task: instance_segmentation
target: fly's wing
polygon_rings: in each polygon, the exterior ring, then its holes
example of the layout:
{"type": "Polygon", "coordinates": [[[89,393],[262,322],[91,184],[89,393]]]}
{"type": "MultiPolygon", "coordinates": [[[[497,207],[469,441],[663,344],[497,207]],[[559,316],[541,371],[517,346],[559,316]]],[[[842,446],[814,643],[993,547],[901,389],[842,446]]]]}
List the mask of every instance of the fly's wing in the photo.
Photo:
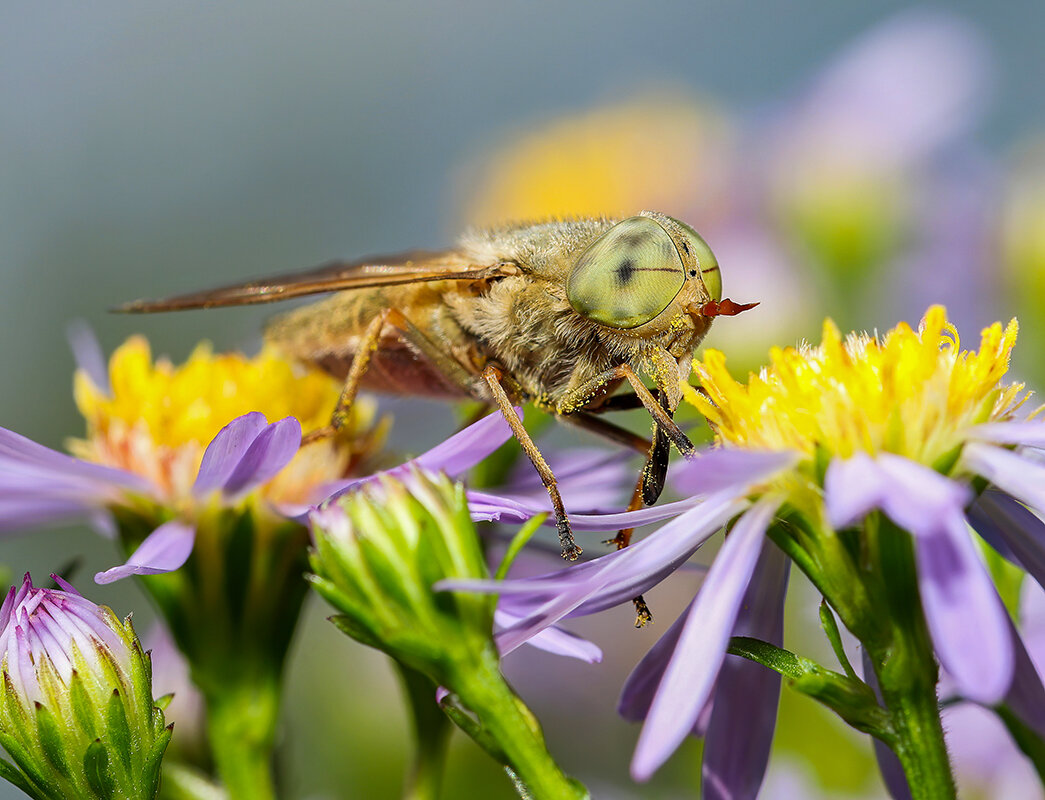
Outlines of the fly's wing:
{"type": "Polygon", "coordinates": [[[476,264],[457,251],[446,251],[416,251],[390,256],[377,256],[349,262],[335,261],[310,270],[284,274],[258,280],[156,300],[138,300],[116,307],[115,312],[147,313],[269,303],[302,296],[346,290],[444,280],[485,280],[516,273],[517,267],[506,262],[487,265],[476,264]]]}

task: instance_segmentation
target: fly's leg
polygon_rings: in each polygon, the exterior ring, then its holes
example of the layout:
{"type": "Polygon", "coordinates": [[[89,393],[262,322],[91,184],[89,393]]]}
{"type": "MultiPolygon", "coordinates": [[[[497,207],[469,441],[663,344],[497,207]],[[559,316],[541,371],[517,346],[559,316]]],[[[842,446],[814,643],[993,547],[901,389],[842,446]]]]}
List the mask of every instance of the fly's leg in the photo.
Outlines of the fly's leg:
{"type": "Polygon", "coordinates": [[[596,434],[609,441],[645,455],[651,447],[651,441],[620,426],[596,416],[590,412],[583,411],[557,417],[562,421],[576,427],[596,434]]]}
{"type": "Polygon", "coordinates": [[[557,413],[567,415],[582,409],[598,391],[610,383],[622,380],[627,380],[641,403],[651,415],[657,424],[658,428],[679,451],[684,456],[688,458],[694,455],[695,449],[692,443],[666,410],[643,383],[629,365],[621,364],[605,371],[581,386],[569,391],[556,404],[557,413]]]}
{"type": "Polygon", "coordinates": [[[441,349],[400,311],[394,308],[386,308],[369,323],[362,334],[338,400],[328,425],[310,432],[303,439],[303,444],[336,435],[349,419],[350,412],[364,376],[383,333],[389,329],[394,330],[413,346],[444,375],[463,386],[467,385],[475,378],[441,349]]]}
{"type": "Polygon", "coordinates": [[[489,387],[494,400],[511,428],[515,437],[537,471],[549,495],[555,516],[557,530],[563,558],[572,561],[578,558],[582,550],[575,542],[555,476],[538,448],[526,430],[502,384],[505,377],[502,371],[492,364],[483,370],[482,377],[489,387]]]}
{"type": "MultiPolygon", "coordinates": [[[[655,423],[652,439],[644,466],[640,474],[627,510],[633,511],[655,503],[663,489],[670,452],[670,443],[660,426],[655,423]]],[[[643,597],[639,595],[632,600],[636,610],[636,627],[642,627],[652,621],[652,614],[643,597]]],[[[619,530],[615,537],[605,543],[615,545],[618,550],[628,546],[634,531],[633,527],[619,530]]],[[[669,413],[667,395],[663,392],[658,392],[658,400],[665,412],[669,413]]]]}

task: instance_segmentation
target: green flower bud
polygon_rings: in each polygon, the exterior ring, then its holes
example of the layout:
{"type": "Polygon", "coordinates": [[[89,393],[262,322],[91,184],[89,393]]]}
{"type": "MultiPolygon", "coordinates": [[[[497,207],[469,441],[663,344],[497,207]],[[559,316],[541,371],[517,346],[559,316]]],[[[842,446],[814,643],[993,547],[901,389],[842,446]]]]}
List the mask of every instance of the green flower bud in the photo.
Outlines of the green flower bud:
{"type": "Polygon", "coordinates": [[[159,788],[161,759],[172,733],[152,698],[150,660],[134,634],[129,618],[122,623],[107,607],[94,605],[58,576],[59,591],[34,587],[27,573],[21,588],[12,587],[0,611],[0,652],[2,656],[3,687],[0,691],[0,742],[17,766],[0,759],[0,774],[32,797],[62,800],[70,797],[131,800],[155,798],[159,788]]]}
{"type": "Polygon", "coordinates": [[[416,472],[408,478],[409,485],[387,478],[341,497],[310,515],[315,547],[311,557],[313,586],[342,614],[334,620],[348,635],[443,683],[452,667],[491,647],[494,599],[473,593],[433,592],[432,585],[446,578],[483,578],[488,574],[462,486],[452,484],[445,476],[435,477],[416,472]]]}

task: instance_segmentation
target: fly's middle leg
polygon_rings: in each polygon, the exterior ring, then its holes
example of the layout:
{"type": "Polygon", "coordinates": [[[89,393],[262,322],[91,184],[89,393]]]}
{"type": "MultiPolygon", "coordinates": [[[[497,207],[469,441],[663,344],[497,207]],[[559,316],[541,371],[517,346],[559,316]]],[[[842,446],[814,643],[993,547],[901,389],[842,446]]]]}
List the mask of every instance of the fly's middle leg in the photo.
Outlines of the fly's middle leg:
{"type": "Polygon", "coordinates": [[[549,495],[556,522],[563,558],[572,561],[576,560],[582,552],[581,548],[576,544],[555,477],[549,465],[523,425],[502,384],[505,377],[500,369],[493,365],[489,365],[483,370],[482,377],[490,389],[494,400],[510,426],[515,437],[537,471],[549,495]]]}

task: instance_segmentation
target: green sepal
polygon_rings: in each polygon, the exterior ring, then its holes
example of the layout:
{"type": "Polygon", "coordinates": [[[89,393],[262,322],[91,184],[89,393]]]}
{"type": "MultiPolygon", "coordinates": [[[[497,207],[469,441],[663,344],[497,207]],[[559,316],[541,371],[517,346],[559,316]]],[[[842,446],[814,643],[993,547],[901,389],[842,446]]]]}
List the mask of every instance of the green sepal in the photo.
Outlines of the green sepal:
{"type": "Polygon", "coordinates": [[[832,710],[854,728],[888,742],[893,739],[891,726],[886,712],[879,704],[872,689],[863,682],[825,668],[815,662],[763,641],[747,637],[732,637],[728,652],[759,663],[781,674],[792,688],[817,700],[832,710]]]}
{"type": "Polygon", "coordinates": [[[87,746],[83,761],[84,774],[89,785],[96,796],[109,800],[115,796],[115,782],[110,772],[109,757],[107,750],[100,739],[96,739],[87,746]]]}
{"type": "Polygon", "coordinates": [[[382,649],[382,642],[367,628],[361,624],[353,617],[344,614],[340,615],[334,615],[328,618],[337,628],[350,637],[363,644],[378,649],[382,649]]]}
{"type": "Polygon", "coordinates": [[[129,772],[131,768],[131,759],[133,743],[123,699],[119,689],[114,689],[108,703],[106,710],[106,735],[111,744],[112,748],[119,756],[125,770],[129,772]]]}
{"type": "Polygon", "coordinates": [[[822,627],[830,643],[835,654],[847,677],[854,680],[858,680],[857,675],[850,662],[845,652],[837,622],[826,600],[822,600],[819,609],[819,615],[822,627]]]}
{"type": "Polygon", "coordinates": [[[994,710],[1005,725],[1016,744],[1032,763],[1041,781],[1045,785],[1045,740],[1017,716],[1007,706],[999,705],[994,710]]]}
{"type": "MultiPolygon", "coordinates": [[[[173,732],[173,722],[163,727],[162,731],[155,736],[152,746],[148,754],[146,754],[142,768],[142,776],[141,785],[145,787],[160,787],[162,761],[173,732]]],[[[159,725],[163,723],[162,714],[156,714],[159,718],[159,725]]]]}
{"type": "Polygon", "coordinates": [[[174,697],[174,693],[173,692],[164,695],[154,700],[154,706],[158,709],[165,712],[168,708],[174,697]]]}
{"type": "Polygon", "coordinates": [[[22,742],[7,732],[0,732],[0,744],[21,770],[25,778],[38,788],[38,792],[43,796],[49,796],[42,787],[49,787],[52,783],[51,779],[40,771],[38,759],[26,749],[22,742]]]}
{"type": "Polygon", "coordinates": [[[97,712],[92,703],[86,688],[84,680],[78,670],[73,669],[69,689],[70,704],[73,716],[80,731],[88,738],[96,738],[99,734],[96,727],[97,712]]]}
{"type": "Polygon", "coordinates": [[[61,729],[54,716],[49,709],[38,702],[35,707],[36,727],[37,736],[44,756],[53,768],[63,776],[69,777],[70,773],[68,764],[66,760],[65,746],[61,729]]]}
{"type": "Polygon", "coordinates": [[[495,739],[481,724],[471,712],[459,704],[459,698],[451,693],[441,700],[440,706],[449,718],[480,747],[497,762],[503,765],[508,763],[508,758],[495,739]]]}
{"type": "Polygon", "coordinates": [[[30,782],[30,779],[14,766],[4,759],[0,757],[0,777],[10,783],[35,800],[49,800],[48,795],[39,789],[37,786],[30,782]]]}

